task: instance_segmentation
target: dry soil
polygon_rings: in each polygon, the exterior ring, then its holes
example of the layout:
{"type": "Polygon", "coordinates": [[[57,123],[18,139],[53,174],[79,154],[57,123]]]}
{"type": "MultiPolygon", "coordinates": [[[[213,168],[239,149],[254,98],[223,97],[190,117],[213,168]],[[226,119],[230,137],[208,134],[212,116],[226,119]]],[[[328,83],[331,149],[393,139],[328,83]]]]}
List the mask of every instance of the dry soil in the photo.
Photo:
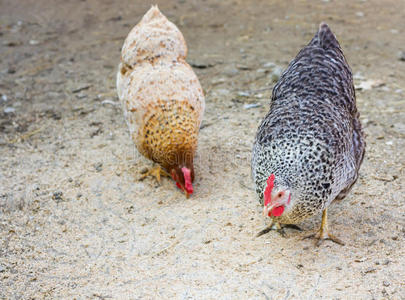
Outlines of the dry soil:
{"type": "Polygon", "coordinates": [[[249,1],[235,0],[213,1],[158,1],[160,10],[183,31],[189,48],[188,60],[199,77],[206,96],[206,113],[201,131],[196,166],[195,194],[188,200],[168,178],[159,187],[153,179],[139,180],[141,170],[153,165],[136,152],[127,130],[115,91],[115,75],[120,56],[120,48],[127,34],[153,3],[146,1],[88,1],[1,0],[0,8],[0,298],[9,299],[75,298],[86,299],[151,299],[156,298],[203,299],[405,299],[405,233],[404,170],[405,154],[405,2],[400,0],[324,1],[249,1]],[[268,109],[271,89],[287,64],[312,37],[321,21],[328,22],[338,38],[355,75],[358,106],[367,136],[367,151],[358,182],[347,199],[330,207],[330,229],[347,243],[343,247],[328,241],[317,247],[304,236],[319,228],[320,216],[301,223],[304,232],[288,230],[286,239],[274,231],[257,239],[254,235],[266,225],[251,182],[249,162],[252,144],[258,124],[268,109]]]}

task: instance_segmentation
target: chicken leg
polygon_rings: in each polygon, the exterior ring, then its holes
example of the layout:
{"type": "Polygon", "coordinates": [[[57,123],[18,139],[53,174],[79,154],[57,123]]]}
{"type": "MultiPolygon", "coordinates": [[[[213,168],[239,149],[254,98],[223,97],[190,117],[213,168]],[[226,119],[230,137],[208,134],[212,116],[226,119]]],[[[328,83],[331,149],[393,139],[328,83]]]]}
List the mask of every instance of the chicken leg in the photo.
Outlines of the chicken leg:
{"type": "Polygon", "coordinates": [[[155,177],[159,185],[161,182],[161,176],[170,177],[170,176],[161,166],[157,164],[141,176],[139,180],[141,181],[145,179],[146,177],[151,176],[155,177]]]}
{"type": "Polygon", "coordinates": [[[323,241],[328,239],[340,245],[345,245],[345,243],[341,240],[330,233],[328,229],[327,212],[327,207],[323,212],[321,226],[317,233],[312,234],[305,237],[304,238],[304,239],[309,238],[314,238],[318,241],[316,241],[316,246],[320,246],[320,245],[323,241]]]}
{"type": "Polygon", "coordinates": [[[274,230],[281,234],[284,237],[286,237],[286,234],[284,228],[290,228],[302,231],[302,229],[298,226],[294,224],[284,224],[283,227],[281,226],[279,222],[275,222],[273,219],[271,225],[260,231],[256,236],[256,237],[260,237],[260,236],[265,234],[271,231],[272,230],[274,230]]]}

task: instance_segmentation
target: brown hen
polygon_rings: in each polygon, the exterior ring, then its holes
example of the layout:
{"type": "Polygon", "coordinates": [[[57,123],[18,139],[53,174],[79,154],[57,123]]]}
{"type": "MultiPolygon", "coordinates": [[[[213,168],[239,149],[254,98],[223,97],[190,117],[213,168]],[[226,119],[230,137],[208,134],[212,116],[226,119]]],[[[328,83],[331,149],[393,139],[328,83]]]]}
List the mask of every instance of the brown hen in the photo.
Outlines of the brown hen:
{"type": "Polygon", "coordinates": [[[121,59],[117,76],[117,89],[119,98],[122,103],[125,118],[132,138],[139,152],[147,158],[157,163],[157,167],[149,171],[146,175],[153,174],[160,182],[160,176],[169,174],[176,181],[176,185],[185,192],[187,196],[193,193],[194,169],[193,163],[198,141],[198,134],[203,115],[205,104],[203,92],[197,77],[185,60],[187,53],[187,48],[183,36],[177,27],[166,18],[156,6],[152,6],[142,19],[129,33],[122,48],[121,59]]]}

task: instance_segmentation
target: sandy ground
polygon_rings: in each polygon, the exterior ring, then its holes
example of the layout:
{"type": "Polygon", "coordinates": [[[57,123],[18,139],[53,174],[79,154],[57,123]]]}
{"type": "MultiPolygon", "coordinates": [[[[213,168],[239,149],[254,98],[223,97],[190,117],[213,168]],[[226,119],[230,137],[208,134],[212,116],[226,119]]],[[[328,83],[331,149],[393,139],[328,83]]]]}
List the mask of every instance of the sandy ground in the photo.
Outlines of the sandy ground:
{"type": "Polygon", "coordinates": [[[401,60],[401,51],[405,51],[405,1],[399,1],[213,1],[159,1],[159,7],[183,32],[189,47],[188,61],[194,65],[206,95],[206,114],[201,132],[196,167],[195,194],[188,201],[168,178],[159,187],[153,179],[139,181],[140,171],[151,163],[138,155],[129,136],[115,92],[115,75],[124,38],[150,6],[149,1],[90,1],[2,0],[0,7],[0,298],[9,299],[51,298],[134,299],[173,298],[182,299],[405,299],[405,206],[404,202],[405,122],[405,57],[401,60]],[[258,238],[253,236],[266,225],[250,179],[250,156],[252,143],[258,124],[268,109],[272,86],[288,63],[312,37],[321,21],[329,23],[339,39],[356,78],[358,105],[367,136],[367,153],[357,185],[345,200],[330,209],[330,227],[347,245],[340,246],[328,241],[319,247],[303,237],[318,228],[321,216],[300,223],[305,232],[287,230],[287,239],[274,232],[258,238]]]}

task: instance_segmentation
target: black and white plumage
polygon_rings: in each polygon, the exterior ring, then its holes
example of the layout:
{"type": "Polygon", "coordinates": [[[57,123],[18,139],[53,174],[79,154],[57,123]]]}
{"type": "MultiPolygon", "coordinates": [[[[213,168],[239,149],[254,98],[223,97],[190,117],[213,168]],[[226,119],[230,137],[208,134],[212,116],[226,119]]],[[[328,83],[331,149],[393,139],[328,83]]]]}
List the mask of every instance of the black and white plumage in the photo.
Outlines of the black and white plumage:
{"type": "Polygon", "coordinates": [[[284,206],[281,215],[275,216],[267,210],[274,223],[295,224],[326,209],[334,199],[343,199],[356,181],[365,150],[365,143],[357,109],[351,70],[347,63],[337,40],[327,24],[321,23],[319,30],[309,44],[301,50],[285,71],[274,88],[269,111],[259,126],[253,149],[252,162],[252,175],[261,204],[264,202],[264,194],[269,176],[274,173],[274,188],[270,190],[272,198],[267,201],[272,207],[284,206]]]}

